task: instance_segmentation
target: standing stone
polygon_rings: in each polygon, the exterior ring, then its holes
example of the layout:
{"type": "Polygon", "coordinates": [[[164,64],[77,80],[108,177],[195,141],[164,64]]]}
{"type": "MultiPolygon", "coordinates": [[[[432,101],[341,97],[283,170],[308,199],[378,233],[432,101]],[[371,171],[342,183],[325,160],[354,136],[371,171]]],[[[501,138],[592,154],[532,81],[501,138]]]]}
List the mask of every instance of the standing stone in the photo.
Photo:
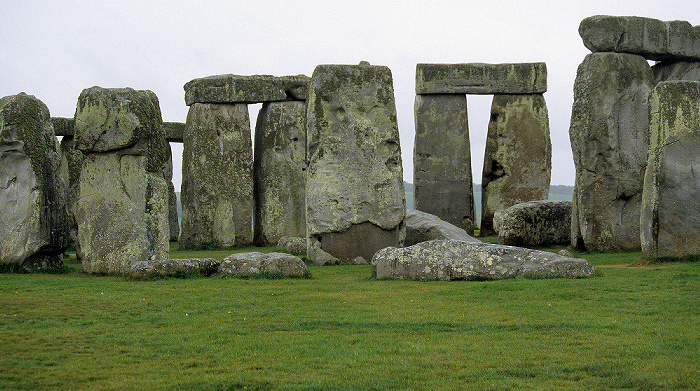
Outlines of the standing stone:
{"type": "Polygon", "coordinates": [[[645,58],[636,55],[609,53],[594,53],[588,55],[579,67],[574,88],[574,99],[570,131],[570,137],[576,171],[576,178],[572,209],[572,243],[576,248],[590,250],[608,250],[640,248],[639,226],[642,186],[648,146],[648,96],[655,84],[654,76],[645,58]]]}
{"type": "Polygon", "coordinates": [[[306,233],[305,202],[306,138],[306,103],[302,101],[279,102],[265,103],[260,110],[256,124],[254,149],[254,192],[255,196],[254,241],[256,245],[276,244],[282,236],[304,237],[306,233]]]}
{"type": "Polygon", "coordinates": [[[181,232],[179,246],[183,249],[195,249],[213,246],[219,248],[248,245],[252,243],[253,189],[252,172],[252,145],[248,109],[246,104],[210,104],[196,103],[191,105],[188,113],[183,141],[182,185],[181,190],[182,214],[181,232]]]}
{"type": "Polygon", "coordinates": [[[551,175],[551,146],[548,113],[544,97],[540,94],[526,95],[494,95],[486,142],[482,181],[482,209],[480,235],[484,236],[493,234],[493,215],[496,211],[524,202],[547,199],[548,195],[551,175]]]}
{"type": "Polygon", "coordinates": [[[319,264],[330,263],[337,259],[356,262],[359,256],[368,262],[374,253],[381,248],[400,245],[405,234],[405,204],[400,146],[391,71],[385,66],[371,66],[364,62],[359,65],[320,65],[315,68],[310,86],[307,113],[308,128],[307,143],[308,166],[306,189],[308,253],[309,259],[319,264]]]}
{"type": "Polygon", "coordinates": [[[660,83],[653,91],[650,97],[650,144],[644,184],[641,219],[641,243],[644,257],[649,259],[668,257],[694,257],[700,255],[700,205],[697,200],[700,193],[700,182],[697,176],[700,169],[700,157],[697,152],[700,148],[700,82],[675,81],[660,83]]]}
{"type": "Polygon", "coordinates": [[[74,216],[75,206],[78,198],[79,190],[79,181],[83,158],[82,152],[75,148],[75,141],[73,136],[63,136],[60,145],[60,159],[61,175],[67,188],[67,205],[69,218],[70,236],[70,245],[77,246],[77,227],[74,216]]]}
{"type": "Polygon", "coordinates": [[[15,265],[28,269],[59,267],[63,265],[62,254],[68,245],[69,234],[65,187],[60,173],[57,141],[46,105],[38,99],[24,93],[0,98],[0,263],[7,265],[15,265]]]}
{"type": "Polygon", "coordinates": [[[691,81],[700,81],[700,62],[684,62],[662,61],[663,62],[658,62],[652,67],[657,83],[664,81],[682,80],[691,81]]]}
{"type": "Polygon", "coordinates": [[[475,220],[472,174],[467,112],[467,101],[464,95],[444,94],[446,95],[417,95],[415,103],[414,179],[414,199],[415,209],[438,216],[439,218],[472,234],[474,230],[475,220]]]}
{"type": "Polygon", "coordinates": [[[164,166],[163,174],[168,183],[168,214],[169,236],[169,241],[178,241],[180,232],[179,222],[177,208],[177,198],[172,180],[173,174],[172,151],[170,143],[166,143],[166,149],[165,151],[167,155],[166,162],[164,166]]]}
{"type": "Polygon", "coordinates": [[[85,272],[93,273],[127,274],[131,272],[131,266],[137,262],[157,262],[168,258],[168,185],[163,173],[164,167],[167,163],[167,147],[158,100],[153,92],[128,88],[114,89],[92,87],[82,91],[79,97],[75,117],[75,145],[83,154],[83,159],[75,214],[78,230],[79,253],[85,272]]]}

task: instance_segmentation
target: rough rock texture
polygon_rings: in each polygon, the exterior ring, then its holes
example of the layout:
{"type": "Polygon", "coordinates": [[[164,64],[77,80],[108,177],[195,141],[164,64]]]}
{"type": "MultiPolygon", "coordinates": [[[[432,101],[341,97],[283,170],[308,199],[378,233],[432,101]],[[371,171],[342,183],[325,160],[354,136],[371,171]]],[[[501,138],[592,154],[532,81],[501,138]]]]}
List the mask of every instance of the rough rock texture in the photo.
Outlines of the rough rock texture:
{"type": "Polygon", "coordinates": [[[681,257],[696,256],[700,255],[700,204],[698,200],[700,189],[697,173],[700,166],[700,157],[697,152],[700,148],[700,82],[677,81],[660,83],[653,91],[650,97],[650,145],[644,185],[641,219],[641,241],[644,258],[681,257]]]}
{"type": "Polygon", "coordinates": [[[372,273],[378,279],[445,280],[477,280],[522,277],[546,278],[557,277],[577,278],[593,276],[595,269],[587,260],[565,257],[551,253],[515,247],[483,243],[473,243],[449,240],[434,240],[403,248],[386,248],[377,252],[371,261],[372,273]]]}
{"type": "Polygon", "coordinates": [[[628,54],[604,53],[594,53],[588,55],[579,67],[574,88],[574,98],[570,131],[570,137],[576,171],[576,178],[572,209],[572,243],[576,248],[591,250],[610,250],[640,248],[639,219],[641,197],[648,142],[648,96],[655,84],[653,73],[644,57],[628,54]]]}
{"type": "Polygon", "coordinates": [[[164,177],[168,183],[168,214],[169,236],[169,241],[178,241],[180,231],[178,214],[177,209],[177,197],[175,191],[174,185],[172,181],[173,175],[172,150],[169,143],[165,144],[167,154],[166,163],[163,169],[163,173],[164,177]]]}
{"type": "Polygon", "coordinates": [[[298,237],[283,236],[279,240],[276,246],[277,249],[280,250],[293,253],[305,254],[307,251],[307,239],[304,237],[298,237]]]}
{"type": "Polygon", "coordinates": [[[260,275],[270,273],[279,273],[287,277],[302,277],[307,275],[308,271],[306,266],[300,258],[290,254],[273,252],[265,254],[258,252],[250,252],[233,254],[224,258],[219,267],[218,272],[221,273],[242,276],[260,275]]]}
{"type": "Polygon", "coordinates": [[[597,15],[583,19],[579,27],[579,33],[583,40],[585,46],[593,52],[611,52],[637,54],[651,60],[700,60],[700,26],[693,26],[686,21],[661,21],[656,19],[631,16],[617,16],[597,15]]]}
{"type": "Polygon", "coordinates": [[[414,203],[416,209],[432,214],[473,234],[475,223],[475,218],[470,146],[467,113],[467,101],[465,95],[416,95],[415,107],[414,178],[414,203]]]}
{"type": "Polygon", "coordinates": [[[74,216],[75,206],[78,198],[79,190],[79,180],[82,167],[83,155],[75,146],[74,137],[70,136],[63,136],[60,145],[60,162],[61,176],[67,188],[67,199],[66,201],[68,210],[70,233],[70,245],[77,246],[77,226],[74,216]]]}
{"type": "Polygon", "coordinates": [[[182,210],[180,248],[187,249],[205,248],[211,246],[222,248],[252,244],[253,192],[252,167],[252,145],[248,109],[246,104],[205,104],[195,103],[189,109],[184,137],[181,195],[182,210]]]}
{"type": "Polygon", "coordinates": [[[306,202],[307,234],[309,238],[308,256],[315,263],[326,263],[327,257],[317,249],[345,262],[358,257],[369,259],[379,249],[389,246],[398,246],[403,240],[405,233],[405,207],[401,155],[391,72],[386,66],[356,65],[320,65],[315,69],[310,86],[307,113],[307,153],[309,164],[307,173],[306,202]]]}
{"type": "Polygon", "coordinates": [[[284,101],[288,99],[305,100],[307,96],[309,77],[304,75],[278,77],[267,75],[244,76],[229,74],[224,74],[195,79],[185,84],[185,102],[189,106],[195,103],[254,103],[274,101],[284,101]]]}
{"type": "Polygon", "coordinates": [[[544,93],[547,89],[547,71],[545,63],[517,63],[495,64],[474,63],[452,64],[417,64],[416,71],[416,94],[523,94],[544,93]]]}
{"type": "Polygon", "coordinates": [[[481,241],[471,236],[463,229],[447,222],[434,215],[416,210],[408,209],[406,213],[406,238],[404,244],[407,247],[421,242],[438,239],[448,239],[480,243],[481,241]]]}
{"type": "Polygon", "coordinates": [[[164,276],[175,276],[192,274],[197,273],[208,276],[217,272],[220,264],[218,260],[211,258],[193,258],[189,259],[170,259],[158,260],[154,262],[142,261],[136,262],[131,265],[130,274],[135,277],[164,276]]]}
{"type": "Polygon", "coordinates": [[[496,211],[523,202],[547,199],[549,190],[551,171],[551,144],[547,106],[544,98],[540,93],[530,95],[495,95],[493,99],[486,143],[482,179],[482,207],[480,235],[493,235],[493,215],[496,211]]]}
{"type": "Polygon", "coordinates": [[[700,62],[681,62],[663,61],[661,62],[657,62],[652,68],[657,82],[678,80],[695,81],[700,81],[700,62]]]}
{"type": "Polygon", "coordinates": [[[499,237],[499,244],[517,246],[539,246],[559,244],[567,244],[571,242],[571,211],[572,203],[568,201],[556,201],[544,200],[521,203],[496,212],[494,216],[494,227],[499,237]]]}
{"type": "Polygon", "coordinates": [[[51,121],[54,128],[54,132],[56,136],[67,136],[72,138],[74,135],[74,125],[75,123],[74,118],[55,117],[51,117],[51,121]]]}
{"type": "Polygon", "coordinates": [[[306,148],[306,103],[301,101],[264,103],[260,111],[256,124],[254,149],[254,165],[253,169],[255,206],[254,217],[254,242],[257,246],[277,243],[282,236],[306,236],[305,199],[306,148]]]}
{"type": "Polygon", "coordinates": [[[163,173],[168,162],[167,147],[158,100],[152,91],[138,91],[130,88],[114,89],[92,87],[82,91],[79,97],[75,117],[75,146],[84,154],[79,184],[79,194],[74,213],[78,229],[78,254],[82,261],[83,269],[89,273],[129,274],[134,263],[143,261],[156,262],[168,259],[168,183],[163,173]]]}
{"type": "Polygon", "coordinates": [[[65,185],[60,175],[58,145],[46,105],[38,99],[24,93],[0,98],[0,263],[8,265],[17,265],[29,270],[42,268],[63,266],[62,255],[68,245],[69,233],[65,185]]]}

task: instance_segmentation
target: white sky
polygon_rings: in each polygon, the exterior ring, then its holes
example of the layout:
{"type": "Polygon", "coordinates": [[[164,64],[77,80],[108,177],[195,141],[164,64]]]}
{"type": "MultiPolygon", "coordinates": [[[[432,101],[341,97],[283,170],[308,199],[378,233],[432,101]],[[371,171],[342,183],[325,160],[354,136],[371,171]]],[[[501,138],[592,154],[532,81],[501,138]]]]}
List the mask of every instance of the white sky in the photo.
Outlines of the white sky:
{"type": "MultiPolygon", "coordinates": [[[[686,20],[695,25],[700,24],[700,7],[695,0],[633,1],[594,0],[580,1],[384,1],[380,0],[326,1],[179,1],[22,1],[4,2],[0,16],[0,97],[24,91],[40,99],[48,106],[53,116],[73,117],[78,95],[83,89],[94,85],[152,90],[158,95],[164,121],[184,122],[188,108],[184,103],[183,85],[194,78],[227,73],[241,74],[311,75],[317,64],[356,64],[363,60],[390,67],[393,74],[405,180],[412,182],[412,158],[414,130],[415,67],[417,63],[510,62],[547,62],[549,91],[545,94],[549,112],[553,155],[552,184],[573,185],[575,174],[568,133],[576,68],[588,52],[578,34],[578,25],[583,18],[597,14],[645,16],[663,20],[686,20]]],[[[491,96],[468,96],[468,106],[474,182],[480,183],[491,96]]],[[[181,145],[173,144],[175,187],[179,189],[181,178],[181,145]]],[[[255,120],[259,105],[251,106],[251,121],[255,120]]]]}

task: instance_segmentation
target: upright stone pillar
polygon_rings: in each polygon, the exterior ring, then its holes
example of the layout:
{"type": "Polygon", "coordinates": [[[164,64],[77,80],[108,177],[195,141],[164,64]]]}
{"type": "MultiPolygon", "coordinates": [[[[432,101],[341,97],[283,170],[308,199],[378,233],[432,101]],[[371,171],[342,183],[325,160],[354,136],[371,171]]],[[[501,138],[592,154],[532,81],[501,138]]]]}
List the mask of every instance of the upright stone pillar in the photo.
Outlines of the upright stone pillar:
{"type": "Polygon", "coordinates": [[[700,164],[700,157],[697,152],[700,148],[700,82],[676,81],[659,83],[650,95],[650,142],[641,207],[641,244],[644,257],[649,259],[671,257],[695,257],[700,255],[700,204],[697,199],[700,194],[700,182],[697,177],[700,164]]]}
{"type": "Polygon", "coordinates": [[[222,248],[252,244],[252,213],[253,209],[252,150],[249,115],[247,105],[242,103],[230,104],[193,103],[189,109],[183,139],[183,159],[181,196],[182,208],[182,218],[179,248],[188,249],[205,248],[211,246],[222,248]]]}
{"type": "Polygon", "coordinates": [[[167,145],[158,100],[154,92],[134,90],[130,88],[116,89],[93,87],[82,91],[79,97],[75,117],[75,145],[83,154],[75,216],[77,224],[78,249],[84,270],[89,273],[127,274],[135,262],[161,262],[168,259],[168,185],[163,173],[167,160],[167,145]]]}
{"type": "Polygon", "coordinates": [[[307,143],[308,168],[306,189],[308,253],[309,259],[318,264],[333,263],[339,259],[346,262],[369,261],[377,250],[390,246],[398,247],[405,235],[405,203],[399,137],[391,72],[386,66],[358,65],[318,65],[314,71],[309,90],[307,117],[308,124],[307,143]]]}
{"type": "Polygon", "coordinates": [[[486,143],[482,180],[482,210],[480,235],[494,235],[493,218],[495,212],[523,202],[546,200],[548,196],[551,174],[551,144],[547,106],[542,94],[503,95],[497,94],[493,99],[486,143]]]}
{"type": "Polygon", "coordinates": [[[473,187],[466,96],[457,94],[416,95],[415,108],[414,176],[414,203],[415,209],[438,216],[442,219],[473,234],[475,222],[473,187]]]}
{"type": "Polygon", "coordinates": [[[24,93],[0,98],[0,185],[0,263],[7,265],[15,265],[29,270],[63,266],[62,255],[68,245],[69,235],[65,188],[60,174],[57,142],[46,105],[38,99],[24,93]]]}
{"type": "Polygon", "coordinates": [[[177,198],[172,180],[173,174],[172,151],[169,141],[166,145],[167,148],[165,152],[167,153],[166,164],[165,163],[163,174],[168,183],[168,214],[169,236],[169,241],[178,241],[179,239],[180,229],[177,208],[177,198]]]}
{"type": "Polygon", "coordinates": [[[577,248],[591,250],[611,250],[639,248],[640,216],[642,187],[647,154],[649,121],[648,106],[648,96],[655,84],[654,76],[646,60],[639,55],[610,53],[593,53],[588,55],[578,69],[574,90],[574,99],[570,131],[571,144],[576,168],[576,178],[572,211],[572,244],[577,248]]]}
{"type": "Polygon", "coordinates": [[[83,158],[82,153],[75,146],[75,141],[73,136],[63,136],[60,145],[60,157],[61,175],[67,188],[67,205],[69,218],[70,236],[70,244],[74,246],[78,246],[77,239],[77,226],[74,217],[75,206],[78,198],[79,188],[79,181],[83,158]]]}
{"type": "Polygon", "coordinates": [[[255,202],[254,225],[254,241],[256,245],[276,244],[282,236],[305,237],[306,233],[305,202],[306,146],[306,101],[265,102],[258,115],[255,132],[254,155],[254,188],[255,202]]]}

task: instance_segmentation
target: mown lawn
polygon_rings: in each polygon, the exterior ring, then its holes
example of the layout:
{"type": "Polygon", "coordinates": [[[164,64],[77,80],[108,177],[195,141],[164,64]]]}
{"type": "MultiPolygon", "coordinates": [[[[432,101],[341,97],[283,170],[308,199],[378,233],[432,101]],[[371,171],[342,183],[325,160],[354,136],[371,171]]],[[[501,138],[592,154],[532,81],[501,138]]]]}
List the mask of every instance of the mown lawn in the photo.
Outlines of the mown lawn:
{"type": "MultiPolygon", "coordinates": [[[[465,390],[623,389],[627,390],[700,389],[700,263],[666,263],[637,267],[610,267],[640,260],[640,252],[583,254],[596,265],[602,265],[600,275],[589,279],[518,279],[476,282],[427,282],[379,281],[372,279],[369,266],[309,267],[312,279],[240,279],[219,277],[136,281],[119,278],[83,275],[77,261],[67,260],[67,273],[0,274],[0,389],[181,390],[465,390]]],[[[205,252],[200,255],[222,258],[225,252],[205,252]]],[[[173,252],[171,258],[185,257],[184,253],[173,252]]]]}

